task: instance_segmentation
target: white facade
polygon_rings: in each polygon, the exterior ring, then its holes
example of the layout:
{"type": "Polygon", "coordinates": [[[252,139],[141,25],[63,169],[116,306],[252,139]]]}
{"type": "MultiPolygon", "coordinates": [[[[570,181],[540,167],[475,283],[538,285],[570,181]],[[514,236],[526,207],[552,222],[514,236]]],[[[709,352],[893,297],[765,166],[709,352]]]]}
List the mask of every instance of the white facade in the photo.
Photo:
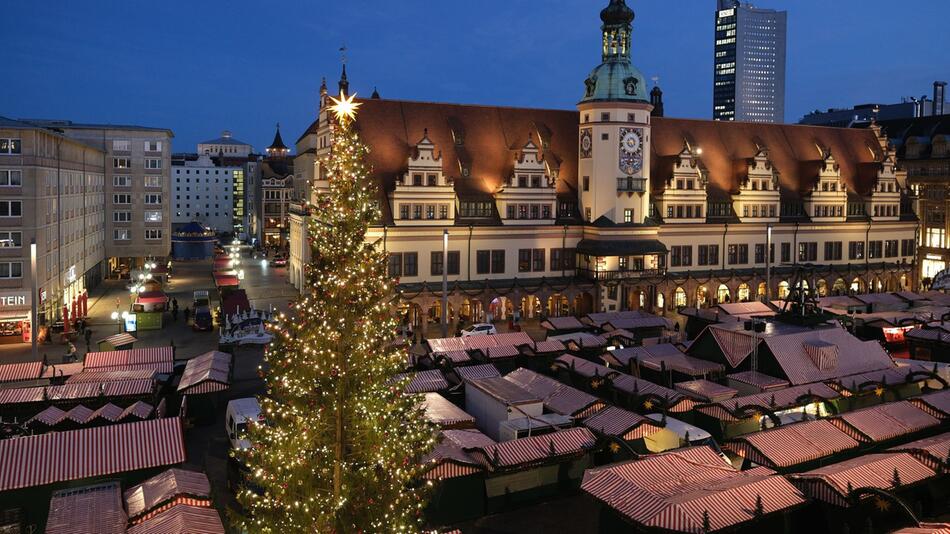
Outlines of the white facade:
{"type": "Polygon", "coordinates": [[[253,152],[253,146],[244,142],[233,138],[230,131],[225,130],[219,138],[214,139],[201,142],[197,145],[198,154],[206,154],[212,156],[217,156],[222,155],[229,158],[245,158],[253,152]]]}
{"type": "Polygon", "coordinates": [[[177,227],[193,221],[197,221],[218,232],[232,232],[234,228],[233,207],[233,187],[235,176],[244,172],[243,167],[217,167],[207,154],[200,154],[197,161],[187,161],[182,165],[175,165],[172,170],[172,183],[174,199],[172,224],[177,227]]]}

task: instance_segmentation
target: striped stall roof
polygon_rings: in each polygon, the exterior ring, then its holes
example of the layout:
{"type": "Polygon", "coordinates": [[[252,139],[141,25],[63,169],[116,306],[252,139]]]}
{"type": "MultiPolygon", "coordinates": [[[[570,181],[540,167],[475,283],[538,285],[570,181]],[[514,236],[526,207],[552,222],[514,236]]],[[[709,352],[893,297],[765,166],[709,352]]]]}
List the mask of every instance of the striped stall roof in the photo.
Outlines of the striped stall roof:
{"type": "Polygon", "coordinates": [[[150,380],[154,378],[156,373],[155,369],[149,369],[112,371],[86,371],[70,376],[66,381],[67,384],[77,383],[106,382],[130,380],[150,380]]]}
{"type": "Polygon", "coordinates": [[[736,396],[739,392],[732,388],[704,379],[675,383],[673,388],[676,390],[710,402],[719,402],[727,400],[736,396]]]}
{"type": "Polygon", "coordinates": [[[226,390],[230,384],[230,374],[232,358],[230,354],[218,351],[211,351],[191,359],[187,362],[179,383],[177,390],[179,394],[194,394],[207,393],[226,390]]]}
{"type": "Polygon", "coordinates": [[[97,344],[102,343],[107,343],[115,347],[123,346],[135,343],[139,340],[128,333],[122,332],[97,341],[97,344]]]}
{"type": "Polygon", "coordinates": [[[534,342],[526,332],[511,332],[493,335],[484,335],[464,337],[442,338],[428,339],[427,343],[431,353],[445,353],[453,351],[485,350],[491,347],[509,347],[534,346],[534,342]]]}
{"type": "Polygon", "coordinates": [[[628,369],[632,361],[641,366],[655,371],[659,371],[664,368],[682,373],[691,376],[701,376],[724,371],[724,366],[719,364],[687,355],[673,344],[666,343],[650,346],[628,347],[611,351],[604,358],[608,360],[612,359],[614,363],[628,369]]]}
{"type": "Polygon", "coordinates": [[[557,381],[551,378],[523,368],[519,368],[505,376],[504,379],[514,383],[541,399],[546,409],[552,412],[567,416],[578,417],[586,417],[602,408],[606,405],[599,398],[557,381]]]}
{"type": "MultiPolygon", "coordinates": [[[[573,372],[588,378],[601,377],[609,377],[612,387],[626,394],[635,396],[652,395],[669,403],[671,412],[685,412],[690,410],[697,404],[696,400],[670,389],[639,378],[634,377],[572,355],[567,354],[558,357],[556,361],[560,362],[573,372]]],[[[646,399],[644,407],[649,410],[658,407],[656,400],[646,399]]]]}
{"type": "Polygon", "coordinates": [[[444,439],[422,458],[424,464],[432,464],[425,474],[425,478],[431,480],[441,480],[460,477],[483,471],[485,469],[460,447],[447,439],[444,439]]]}
{"type": "Polygon", "coordinates": [[[65,481],[108,475],[181,463],[186,459],[180,419],[176,417],[14,438],[0,440],[0,491],[39,486],[65,481]]]}
{"type": "Polygon", "coordinates": [[[475,424],[475,418],[451,402],[440,394],[431,392],[425,394],[425,399],[422,404],[425,412],[426,419],[444,429],[457,428],[474,428],[475,424]]]}
{"type": "Polygon", "coordinates": [[[455,371],[463,381],[469,381],[500,376],[500,373],[494,365],[490,364],[483,364],[479,365],[467,366],[453,368],[455,371]]]}
{"type": "Polygon", "coordinates": [[[942,390],[910,399],[914,404],[935,416],[942,419],[950,418],[950,389],[942,389],[942,390]]]}
{"type": "Polygon", "coordinates": [[[547,434],[521,438],[499,443],[489,447],[482,447],[469,451],[471,456],[487,469],[493,471],[520,469],[551,462],[558,462],[567,458],[580,456],[592,449],[596,443],[596,437],[586,428],[576,427],[547,434]]]}
{"type": "Polygon", "coordinates": [[[847,494],[849,485],[852,489],[865,488],[874,488],[888,490],[895,488],[894,472],[897,472],[901,486],[913,484],[935,476],[936,472],[925,465],[908,453],[883,453],[866,455],[799,474],[789,475],[789,480],[798,486],[809,497],[842,507],[848,506],[847,494]]]}
{"type": "Polygon", "coordinates": [[[77,533],[118,534],[125,534],[128,519],[122,505],[121,490],[118,481],[90,486],[62,490],[54,492],[50,501],[49,512],[45,530],[46,534],[73,534],[77,533]]]}
{"type": "Polygon", "coordinates": [[[49,365],[45,367],[42,374],[42,378],[49,378],[65,376],[71,376],[83,372],[85,365],[83,362],[75,362],[73,363],[69,363],[54,365],[49,365]]]}
{"type": "Polygon", "coordinates": [[[567,350],[564,344],[560,341],[553,339],[547,339],[547,340],[535,342],[534,349],[535,354],[562,353],[567,350]]]}
{"type": "Polygon", "coordinates": [[[193,500],[204,500],[210,507],[210,484],[206,475],[201,472],[173,468],[165,471],[139,484],[128,489],[124,493],[124,499],[129,516],[133,520],[164,506],[179,497],[185,496],[193,500]]]}
{"type": "Polygon", "coordinates": [[[767,375],[757,371],[746,371],[727,375],[726,378],[745,384],[757,387],[763,390],[772,390],[786,388],[791,385],[788,381],[767,375]]]}
{"type": "Polygon", "coordinates": [[[939,343],[950,344],[950,333],[942,329],[936,328],[923,328],[920,327],[909,330],[904,334],[906,339],[910,339],[922,341],[941,342],[939,343]]]}
{"type": "Polygon", "coordinates": [[[449,385],[440,370],[427,370],[413,373],[405,373],[394,376],[393,382],[402,381],[408,379],[409,381],[404,390],[407,393],[420,393],[435,392],[448,389],[449,385]]]}
{"type": "Polygon", "coordinates": [[[128,381],[110,382],[103,384],[103,395],[107,397],[136,396],[147,395],[154,392],[154,384],[152,380],[126,380],[128,381]]]}
{"type": "Polygon", "coordinates": [[[547,340],[554,340],[562,342],[565,346],[569,347],[573,346],[579,349],[601,348],[606,347],[609,343],[606,338],[585,332],[574,332],[576,333],[565,334],[554,336],[549,336],[547,340]]]}
{"type": "Polygon", "coordinates": [[[730,327],[714,324],[707,327],[704,333],[711,335],[721,351],[726,360],[732,368],[738,367],[752,352],[755,345],[755,338],[744,331],[737,331],[730,327]]]}
{"type": "Polygon", "coordinates": [[[484,338],[486,337],[490,338],[495,342],[496,346],[512,346],[519,347],[527,345],[528,346],[533,346],[534,342],[532,338],[525,332],[510,332],[489,336],[473,336],[465,339],[477,339],[480,337],[484,338]]]}
{"type": "Polygon", "coordinates": [[[90,421],[95,412],[92,410],[82,405],[77,405],[65,413],[65,419],[72,421],[81,425],[90,421]]]}
{"type": "Polygon", "coordinates": [[[426,342],[433,353],[446,353],[456,351],[466,351],[466,346],[464,340],[466,338],[456,337],[451,338],[429,338],[426,342]]]}
{"type": "Polygon", "coordinates": [[[768,391],[747,396],[735,397],[723,402],[698,407],[697,410],[718,419],[725,421],[738,421],[734,413],[745,407],[757,407],[767,411],[776,411],[796,407],[808,403],[814,402],[814,398],[833,400],[841,396],[837,391],[823,383],[815,383],[768,391]]]}
{"type": "Polygon", "coordinates": [[[127,534],[225,534],[225,530],[217,510],[212,508],[182,504],[178,504],[128,529],[127,534]]]}
{"type": "Polygon", "coordinates": [[[784,478],[765,468],[738,471],[730,467],[709,447],[696,447],[585,471],[582,490],[642,528],[697,534],[704,532],[704,513],[708,516],[709,532],[741,525],[756,519],[756,501],[760,500],[765,515],[789,510],[806,502],[802,493],[784,478]]]}
{"type": "Polygon", "coordinates": [[[549,317],[541,322],[541,326],[547,330],[577,330],[585,328],[585,325],[577,318],[573,316],[566,316],[562,317],[549,317]]]}
{"type": "Polygon", "coordinates": [[[894,531],[890,534],[950,534],[950,523],[931,523],[921,522],[915,527],[906,527],[894,531]]]}
{"type": "Polygon", "coordinates": [[[791,467],[830,456],[846,450],[852,450],[861,446],[858,442],[825,419],[780,426],[773,429],[745,435],[725,443],[723,447],[730,450],[754,463],[773,469],[791,467]]]}
{"type": "Polygon", "coordinates": [[[435,353],[435,358],[443,357],[449,360],[455,364],[463,364],[471,361],[472,359],[470,355],[466,351],[462,350],[454,350],[441,353],[435,353]]]}
{"type": "Polygon", "coordinates": [[[41,402],[45,400],[44,396],[46,387],[31,387],[29,388],[0,389],[0,405],[21,404],[37,402],[41,402]]]}
{"type": "Polygon", "coordinates": [[[618,328],[610,331],[603,334],[604,337],[609,340],[620,339],[635,340],[636,338],[635,334],[634,334],[628,330],[622,328],[618,328]]]}
{"type": "Polygon", "coordinates": [[[648,436],[663,429],[659,423],[635,413],[615,406],[610,406],[584,420],[581,424],[590,429],[602,434],[618,437],[630,441],[648,436]]]}
{"type": "Polygon", "coordinates": [[[91,352],[86,355],[84,361],[86,369],[120,367],[138,365],[169,363],[174,363],[174,350],[172,346],[166,347],[154,347],[102,352],[91,352]]]}
{"type": "Polygon", "coordinates": [[[764,342],[782,369],[789,381],[795,385],[806,383],[831,380],[846,376],[868,373],[877,373],[895,367],[891,359],[878,341],[862,341],[843,329],[834,327],[764,337],[764,342]],[[827,357],[833,352],[833,357],[827,357]]]}
{"type": "Polygon", "coordinates": [[[585,318],[584,322],[600,328],[611,327],[606,329],[610,330],[617,329],[621,329],[632,330],[640,328],[672,328],[672,323],[668,319],[640,311],[621,311],[619,312],[604,312],[588,314],[585,318]]]}
{"type": "Polygon", "coordinates": [[[172,374],[174,371],[174,361],[170,361],[166,362],[162,362],[138,364],[122,365],[90,369],[94,371],[129,371],[146,370],[161,374],[172,374]]]}
{"type": "Polygon", "coordinates": [[[890,449],[890,451],[899,452],[907,452],[912,454],[933,469],[938,470],[946,464],[948,458],[950,458],[950,433],[944,433],[939,435],[926,438],[902,445],[896,446],[890,449]]]}
{"type": "Polygon", "coordinates": [[[56,425],[62,421],[66,416],[66,412],[54,406],[50,406],[26,421],[26,425],[33,426],[39,424],[51,427],[56,425]]]}
{"type": "Polygon", "coordinates": [[[95,411],[90,418],[90,422],[100,418],[112,422],[118,422],[121,418],[123,414],[123,409],[111,403],[107,403],[95,411]]]}
{"type": "Polygon", "coordinates": [[[81,383],[77,384],[67,384],[55,386],[49,386],[45,388],[46,392],[46,398],[50,401],[96,398],[103,392],[105,387],[103,383],[81,383]]]}
{"type": "Polygon", "coordinates": [[[465,450],[470,450],[495,446],[496,442],[478,430],[476,429],[461,429],[457,430],[446,430],[442,431],[443,443],[450,443],[459,448],[465,450]]]}
{"type": "Polygon", "coordinates": [[[4,364],[0,365],[0,382],[11,382],[40,379],[43,369],[43,362],[27,362],[25,363],[20,363],[4,364]]]}
{"type": "Polygon", "coordinates": [[[520,355],[519,347],[511,346],[494,346],[487,348],[487,357],[491,360],[516,357],[520,355]]]}
{"type": "MultiPolygon", "coordinates": [[[[907,383],[908,376],[920,369],[913,366],[908,366],[904,367],[896,367],[868,373],[863,373],[839,378],[832,381],[851,392],[866,391],[881,386],[903,384],[907,383]]],[[[914,379],[915,382],[923,381],[927,378],[922,376],[914,379]]]]}
{"type": "Polygon", "coordinates": [[[142,420],[147,419],[153,414],[153,408],[150,404],[140,401],[138,401],[125,409],[120,416],[120,420],[124,420],[132,418],[136,418],[142,420]]]}
{"type": "Polygon", "coordinates": [[[940,421],[908,401],[900,401],[870,407],[838,415],[830,419],[833,424],[856,439],[868,443],[879,442],[910,434],[939,425],[940,421]]]}

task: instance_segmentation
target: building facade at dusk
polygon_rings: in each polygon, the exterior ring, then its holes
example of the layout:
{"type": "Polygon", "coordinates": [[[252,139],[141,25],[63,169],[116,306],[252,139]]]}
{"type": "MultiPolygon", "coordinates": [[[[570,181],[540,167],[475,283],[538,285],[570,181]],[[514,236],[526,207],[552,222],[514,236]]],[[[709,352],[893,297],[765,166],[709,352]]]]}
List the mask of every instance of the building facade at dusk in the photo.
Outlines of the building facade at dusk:
{"type": "MultiPolygon", "coordinates": [[[[670,315],[677,307],[785,297],[799,274],[821,294],[914,287],[916,217],[905,201],[906,178],[880,129],[840,129],[758,123],[676,119],[655,117],[644,78],[631,61],[631,24],[635,15],[622,1],[614,0],[602,13],[602,61],[584,81],[577,110],[550,110],[413,102],[373,98],[363,100],[355,127],[370,148],[369,162],[380,188],[381,221],[367,236],[390,253],[390,273],[397,278],[404,308],[413,318],[439,317],[442,272],[448,270],[450,318],[505,318],[518,311],[522,317],[639,309],[670,315]],[[443,260],[443,230],[448,230],[448,258],[443,260]]],[[[321,158],[330,153],[333,124],[324,86],[317,118],[297,142],[296,175],[309,185],[313,199],[329,186],[321,158]]],[[[310,250],[306,239],[307,207],[301,202],[290,206],[290,282],[301,288],[310,250]]],[[[344,77],[339,90],[349,91],[344,77]]]]}
{"type": "Polygon", "coordinates": [[[718,0],[718,9],[716,13],[713,120],[776,123],[784,123],[787,12],[759,8],[738,0],[718,0]]]}

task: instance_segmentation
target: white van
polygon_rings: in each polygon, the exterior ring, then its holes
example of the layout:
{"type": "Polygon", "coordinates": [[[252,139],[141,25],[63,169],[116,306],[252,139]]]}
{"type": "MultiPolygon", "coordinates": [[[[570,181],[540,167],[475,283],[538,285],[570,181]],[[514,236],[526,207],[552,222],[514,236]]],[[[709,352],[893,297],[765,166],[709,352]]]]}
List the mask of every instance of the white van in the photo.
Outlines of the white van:
{"type": "Polygon", "coordinates": [[[256,398],[247,398],[235,399],[228,402],[226,413],[226,431],[232,448],[243,450],[250,447],[250,441],[246,439],[247,421],[261,421],[264,419],[258,402],[256,398]]]}

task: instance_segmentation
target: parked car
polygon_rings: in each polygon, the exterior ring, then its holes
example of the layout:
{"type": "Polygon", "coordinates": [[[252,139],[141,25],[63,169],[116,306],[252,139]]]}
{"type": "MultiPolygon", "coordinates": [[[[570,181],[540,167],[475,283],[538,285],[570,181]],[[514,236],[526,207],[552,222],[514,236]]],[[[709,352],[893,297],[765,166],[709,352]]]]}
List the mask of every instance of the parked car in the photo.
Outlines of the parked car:
{"type": "Polygon", "coordinates": [[[476,323],[461,330],[461,337],[465,337],[481,335],[493,335],[498,333],[494,325],[486,323],[476,323]]]}
{"type": "Polygon", "coordinates": [[[200,306],[195,308],[193,322],[193,330],[198,331],[209,331],[213,330],[213,320],[210,308],[206,306],[200,306]]]}
{"type": "Polygon", "coordinates": [[[247,425],[248,421],[263,421],[263,416],[259,404],[256,398],[251,397],[249,398],[240,398],[229,401],[226,410],[226,431],[232,448],[239,449],[246,449],[250,447],[250,443],[246,438],[247,425]]]}
{"type": "Polygon", "coordinates": [[[288,261],[286,256],[282,254],[276,254],[271,261],[271,265],[275,266],[280,267],[286,266],[288,261]]]}

